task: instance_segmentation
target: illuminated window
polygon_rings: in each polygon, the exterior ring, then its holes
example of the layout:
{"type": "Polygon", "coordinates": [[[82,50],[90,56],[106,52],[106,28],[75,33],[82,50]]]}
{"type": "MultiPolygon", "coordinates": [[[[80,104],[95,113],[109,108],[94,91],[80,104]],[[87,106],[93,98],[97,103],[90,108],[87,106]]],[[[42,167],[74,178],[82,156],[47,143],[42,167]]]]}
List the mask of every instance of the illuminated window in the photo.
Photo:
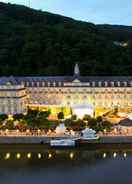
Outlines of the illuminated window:
{"type": "Polygon", "coordinates": [[[117,85],[119,88],[120,86],[120,82],[118,80],[117,85]]]}
{"type": "Polygon", "coordinates": [[[58,85],[61,86],[61,82],[59,82],[58,85]]]}
{"type": "Polygon", "coordinates": [[[111,86],[114,87],[114,82],[111,82],[111,86]]]}
{"type": "Polygon", "coordinates": [[[132,82],[130,82],[130,86],[132,87],[132,82]]]}
{"type": "Polygon", "coordinates": [[[45,82],[43,80],[42,85],[43,86],[45,86],[45,82]]]}
{"type": "Polygon", "coordinates": [[[25,87],[25,82],[23,81],[22,80],[21,85],[24,85],[25,87]]]}
{"type": "Polygon", "coordinates": [[[37,82],[37,87],[39,87],[39,82],[37,82]]]}
{"type": "Polygon", "coordinates": [[[124,87],[127,87],[127,82],[122,82],[124,83],[124,87]]]}
{"type": "Polygon", "coordinates": [[[29,86],[29,82],[27,80],[26,85],[29,86]]]}
{"type": "Polygon", "coordinates": [[[108,85],[108,82],[106,80],[105,82],[105,87],[109,86],[108,85]]]}
{"type": "Polygon", "coordinates": [[[56,83],[54,81],[53,84],[54,88],[56,85],[56,83]]]}
{"type": "Polygon", "coordinates": [[[95,87],[95,82],[93,80],[92,84],[92,87],[95,87]]]}
{"type": "Polygon", "coordinates": [[[98,83],[99,88],[100,87],[102,86],[102,82],[100,80],[98,83]]]}

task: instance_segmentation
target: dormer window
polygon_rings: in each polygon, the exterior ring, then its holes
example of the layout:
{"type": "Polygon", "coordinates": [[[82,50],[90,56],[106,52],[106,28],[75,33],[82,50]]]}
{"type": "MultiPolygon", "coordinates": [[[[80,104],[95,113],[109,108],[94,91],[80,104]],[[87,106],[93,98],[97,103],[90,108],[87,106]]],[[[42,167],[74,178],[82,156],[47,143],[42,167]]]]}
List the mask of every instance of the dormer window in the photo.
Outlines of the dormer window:
{"type": "Polygon", "coordinates": [[[105,87],[109,86],[108,85],[108,82],[106,80],[105,82],[105,87]]]}
{"type": "Polygon", "coordinates": [[[130,82],[130,86],[132,87],[132,82],[130,82]]]}
{"type": "Polygon", "coordinates": [[[37,87],[39,87],[39,82],[37,82],[37,87]]]}
{"type": "Polygon", "coordinates": [[[120,82],[118,80],[117,85],[119,88],[120,86],[120,82]]]}
{"type": "Polygon", "coordinates": [[[29,82],[26,82],[26,85],[29,86],[29,82]]]}
{"type": "Polygon", "coordinates": [[[95,87],[95,82],[93,80],[92,84],[92,87],[95,87]]]}
{"type": "Polygon", "coordinates": [[[43,80],[42,85],[43,86],[45,86],[45,82],[43,80]]]}
{"type": "Polygon", "coordinates": [[[99,88],[100,87],[102,86],[102,82],[100,80],[98,83],[99,88]]]}
{"type": "Polygon", "coordinates": [[[48,82],[48,86],[50,86],[50,82],[48,82]]]}
{"type": "Polygon", "coordinates": [[[53,84],[54,88],[56,85],[56,83],[54,81],[53,84]]]}
{"type": "Polygon", "coordinates": [[[127,82],[122,82],[124,83],[124,87],[127,87],[127,82]]]}
{"type": "Polygon", "coordinates": [[[111,82],[111,86],[114,87],[114,82],[111,82]]]}
{"type": "Polygon", "coordinates": [[[61,86],[61,82],[59,82],[58,85],[61,86]]]}

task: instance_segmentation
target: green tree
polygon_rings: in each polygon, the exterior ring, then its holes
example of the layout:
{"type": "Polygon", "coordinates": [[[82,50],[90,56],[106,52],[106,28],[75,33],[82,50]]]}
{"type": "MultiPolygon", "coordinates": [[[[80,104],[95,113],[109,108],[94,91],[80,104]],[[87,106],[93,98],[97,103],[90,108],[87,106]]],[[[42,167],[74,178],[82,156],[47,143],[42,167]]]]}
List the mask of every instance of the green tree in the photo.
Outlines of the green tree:
{"type": "Polygon", "coordinates": [[[108,121],[103,121],[102,123],[103,131],[105,128],[106,131],[110,131],[112,127],[112,124],[108,121]]]}
{"type": "Polygon", "coordinates": [[[25,115],[23,114],[14,114],[13,117],[14,120],[18,120],[18,121],[25,118],[25,115]]]}
{"type": "Polygon", "coordinates": [[[9,120],[6,122],[6,126],[5,124],[4,128],[12,130],[13,128],[14,130],[14,125],[12,120],[9,120]]]}
{"type": "Polygon", "coordinates": [[[71,120],[76,121],[77,119],[77,114],[76,116],[75,114],[71,116],[71,120]]]}
{"type": "Polygon", "coordinates": [[[8,115],[6,114],[0,114],[0,121],[4,121],[4,120],[8,119],[8,115]]]}
{"type": "Polygon", "coordinates": [[[65,119],[64,118],[64,113],[63,112],[59,112],[57,116],[59,120],[65,119]]]}
{"type": "Polygon", "coordinates": [[[84,115],[83,119],[84,121],[88,121],[91,120],[91,116],[86,114],[87,115],[84,115]]]}

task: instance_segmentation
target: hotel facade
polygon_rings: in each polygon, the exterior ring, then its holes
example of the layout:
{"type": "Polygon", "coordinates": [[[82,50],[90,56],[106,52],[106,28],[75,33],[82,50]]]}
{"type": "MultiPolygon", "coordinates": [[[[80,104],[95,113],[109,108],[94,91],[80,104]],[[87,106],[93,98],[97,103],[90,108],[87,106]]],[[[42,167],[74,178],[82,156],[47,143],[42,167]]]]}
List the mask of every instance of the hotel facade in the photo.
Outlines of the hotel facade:
{"type": "Polygon", "coordinates": [[[43,110],[50,109],[54,115],[63,110],[64,110],[66,115],[70,114],[71,112],[76,114],[80,113],[80,115],[85,114],[89,114],[93,116],[101,115],[113,109],[118,107],[121,111],[131,111],[132,107],[132,76],[115,76],[81,76],[80,73],[78,64],[76,64],[74,68],[74,72],[73,76],[55,76],[27,77],[16,77],[12,76],[8,77],[0,77],[0,114],[7,114],[26,113],[28,108],[37,109],[43,110]]]}

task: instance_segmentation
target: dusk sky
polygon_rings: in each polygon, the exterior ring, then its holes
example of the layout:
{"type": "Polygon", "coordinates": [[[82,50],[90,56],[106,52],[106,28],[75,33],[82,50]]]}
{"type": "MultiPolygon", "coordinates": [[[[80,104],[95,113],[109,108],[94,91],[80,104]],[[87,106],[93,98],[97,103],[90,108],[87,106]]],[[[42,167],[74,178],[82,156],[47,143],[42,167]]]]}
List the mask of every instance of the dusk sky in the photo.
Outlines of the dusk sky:
{"type": "MultiPolygon", "coordinates": [[[[132,25],[132,0],[30,0],[31,2],[31,7],[37,9],[42,9],[42,10],[63,15],[77,19],[95,23],[99,24],[106,23],[113,24],[132,25]]],[[[2,0],[5,2],[9,2],[13,3],[20,4],[28,5],[29,0],[2,0]]]]}

